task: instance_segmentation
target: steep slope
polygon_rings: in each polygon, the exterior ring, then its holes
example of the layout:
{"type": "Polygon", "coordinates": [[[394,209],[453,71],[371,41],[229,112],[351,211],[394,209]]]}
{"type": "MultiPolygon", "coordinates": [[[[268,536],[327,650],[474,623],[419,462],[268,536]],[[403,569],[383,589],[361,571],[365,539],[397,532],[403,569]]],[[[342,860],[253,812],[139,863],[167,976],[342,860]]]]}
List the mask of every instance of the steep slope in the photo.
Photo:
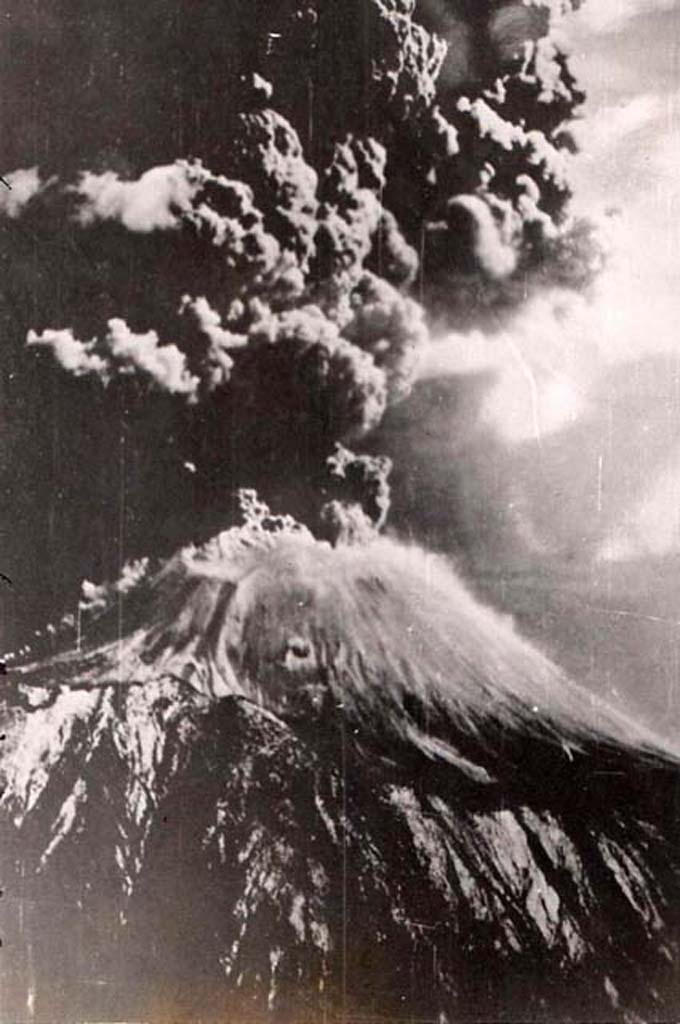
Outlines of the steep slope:
{"type": "Polygon", "coordinates": [[[477,603],[442,561],[384,539],[362,547],[329,547],[288,522],[260,522],[226,532],[201,549],[190,548],[129,586],[90,594],[90,620],[83,648],[14,669],[3,690],[2,818],[4,983],[2,1020],[317,1021],[369,1015],[439,1020],[668,1020],[680,1007],[677,982],[680,874],[675,803],[679,761],[655,738],[589,696],[515,634],[511,624],[477,603]]]}

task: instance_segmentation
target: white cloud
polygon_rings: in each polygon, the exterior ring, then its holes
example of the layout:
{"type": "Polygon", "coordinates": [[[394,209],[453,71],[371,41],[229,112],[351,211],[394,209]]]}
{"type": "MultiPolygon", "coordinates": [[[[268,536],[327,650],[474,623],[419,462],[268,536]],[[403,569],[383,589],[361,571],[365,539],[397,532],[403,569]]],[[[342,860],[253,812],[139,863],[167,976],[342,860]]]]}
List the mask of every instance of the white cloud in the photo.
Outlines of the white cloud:
{"type": "Polygon", "coordinates": [[[569,426],[602,399],[599,386],[612,367],[678,351],[677,326],[680,321],[680,291],[676,258],[662,245],[664,236],[654,232],[651,238],[645,236],[637,214],[629,223],[623,218],[608,225],[616,245],[608,268],[599,278],[588,296],[552,288],[528,301],[500,332],[486,334],[478,330],[464,335],[453,332],[433,343],[421,360],[420,377],[468,375],[485,371],[495,374],[495,383],[488,393],[483,410],[484,419],[509,443],[545,436],[569,426]]]}
{"type": "Polygon", "coordinates": [[[162,390],[177,394],[194,395],[198,386],[198,379],[187,372],[186,357],[174,344],[160,345],[157,333],[152,330],[140,335],[131,331],[124,320],[117,317],[108,321],[108,331],[105,341],[106,348],[112,358],[115,369],[123,375],[140,371],[162,390]]]}
{"type": "Polygon", "coordinates": [[[248,335],[240,335],[229,331],[222,326],[222,319],[219,313],[212,308],[204,296],[193,298],[187,294],[182,297],[179,314],[190,314],[201,333],[208,339],[209,346],[204,358],[204,379],[210,391],[229,382],[234,362],[228,351],[247,345],[248,335]]]}
{"type": "Polygon", "coordinates": [[[511,320],[503,331],[488,335],[476,330],[465,335],[453,333],[431,345],[421,361],[421,377],[458,375],[463,376],[485,371],[494,373],[495,379],[483,406],[482,420],[495,428],[509,442],[519,442],[532,438],[538,440],[572,423],[586,408],[588,385],[593,376],[593,366],[597,359],[597,351],[583,331],[583,322],[588,316],[586,302],[574,293],[552,290],[531,301],[511,320]]]}
{"type": "Polygon", "coordinates": [[[39,334],[31,329],[28,333],[27,342],[28,346],[50,348],[57,361],[62,368],[75,376],[82,376],[93,374],[103,377],[107,371],[107,361],[95,352],[96,341],[82,342],[75,337],[71,329],[48,329],[39,334]]]}
{"type": "Polygon", "coordinates": [[[465,212],[473,224],[473,235],[472,250],[477,264],[490,278],[502,278],[513,272],[517,263],[517,255],[509,237],[503,237],[503,231],[496,221],[488,204],[478,196],[462,194],[450,201],[448,208],[450,213],[455,209],[465,212]]]}
{"type": "Polygon", "coordinates": [[[64,370],[77,376],[94,375],[105,385],[118,376],[129,376],[139,374],[147,379],[160,390],[193,398],[198,388],[199,380],[190,374],[187,368],[185,355],[173,344],[161,345],[156,331],[137,334],[131,331],[123,319],[115,318],[108,321],[108,332],[102,341],[95,339],[84,343],[76,339],[71,329],[48,329],[39,334],[32,330],[28,332],[27,345],[48,347],[64,370]]]}
{"type": "Polygon", "coordinates": [[[677,6],[677,0],[587,0],[576,14],[572,16],[573,23],[577,29],[583,29],[590,32],[611,33],[620,31],[630,20],[660,11],[671,10],[677,6]]]}
{"type": "Polygon", "coordinates": [[[71,188],[82,200],[77,216],[84,225],[104,220],[112,220],[120,222],[130,231],[146,233],[156,230],[167,230],[177,227],[180,222],[179,214],[190,208],[191,200],[201,187],[201,169],[180,160],[174,164],[155,167],[142,174],[136,181],[123,181],[113,172],[98,174],[87,171],[82,174],[77,185],[71,188]]]}
{"type": "Polygon", "coordinates": [[[47,182],[41,181],[37,167],[22,169],[18,169],[3,175],[10,188],[0,184],[0,212],[11,218],[17,218],[22,212],[24,207],[31,199],[45,188],[53,179],[47,182]]]}

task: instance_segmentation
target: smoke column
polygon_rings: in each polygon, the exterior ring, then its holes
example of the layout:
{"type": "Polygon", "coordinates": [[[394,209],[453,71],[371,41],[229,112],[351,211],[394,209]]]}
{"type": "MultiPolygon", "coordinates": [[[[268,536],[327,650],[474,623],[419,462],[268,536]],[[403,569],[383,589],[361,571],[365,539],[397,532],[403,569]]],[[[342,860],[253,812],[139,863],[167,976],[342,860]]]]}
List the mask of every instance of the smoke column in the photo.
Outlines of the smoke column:
{"type": "MultiPolygon", "coordinates": [[[[9,446],[36,449],[32,470],[8,460],[6,490],[29,506],[15,559],[27,562],[31,545],[60,545],[40,592],[27,582],[15,613],[15,630],[39,626],[72,598],[80,577],[114,579],[126,559],[169,551],[204,529],[233,520],[238,486],[256,487],[276,511],[295,514],[320,536],[343,530],[331,464],[337,443],[356,450],[375,431],[386,410],[409,394],[427,348],[451,332],[479,327],[492,335],[526,297],[546,285],[581,286],[596,268],[598,249],[591,232],[569,216],[569,119],[583,99],[554,34],[559,4],[420,4],[373,0],[348,5],[291,3],[245,15],[241,4],[211,5],[199,19],[181,7],[176,22],[160,24],[157,9],[122,16],[101,5],[100,16],[121,63],[122,91],[111,90],[95,16],[81,18],[82,63],[97,69],[87,82],[58,66],[57,49],[69,19],[55,3],[47,36],[18,11],[8,36],[32,39],[39,64],[52,83],[55,110],[31,109],[47,146],[37,165],[8,174],[13,189],[0,196],[7,242],[3,283],[10,348],[9,446]],[[31,437],[20,421],[24,400],[40,408],[31,437]],[[102,88],[112,98],[100,125],[93,113],[102,88]],[[183,128],[149,111],[166,107],[169,97],[183,128]],[[171,512],[163,505],[159,491],[184,493],[171,512]],[[144,101],[135,98],[133,83],[140,74],[148,87],[144,101]],[[236,32],[209,33],[216,18],[236,32]],[[85,493],[97,521],[82,516],[85,493]],[[122,513],[114,493],[122,486],[127,496],[122,513]]],[[[11,60],[19,116],[33,93],[20,68],[11,60]]],[[[30,147],[9,133],[8,158],[26,162],[30,147]]],[[[364,515],[372,500],[354,497],[364,515]]],[[[367,517],[384,524],[384,509],[367,517]]]]}

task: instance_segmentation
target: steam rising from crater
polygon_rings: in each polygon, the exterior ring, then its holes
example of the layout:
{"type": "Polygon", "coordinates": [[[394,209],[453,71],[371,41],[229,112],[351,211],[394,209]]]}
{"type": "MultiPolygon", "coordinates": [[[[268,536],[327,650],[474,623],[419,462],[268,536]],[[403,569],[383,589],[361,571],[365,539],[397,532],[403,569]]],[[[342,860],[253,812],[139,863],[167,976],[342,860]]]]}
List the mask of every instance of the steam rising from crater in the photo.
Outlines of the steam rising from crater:
{"type": "Polygon", "coordinates": [[[274,516],[253,494],[242,494],[246,525],[227,530],[202,547],[188,547],[154,571],[147,562],[129,567],[120,583],[107,590],[89,584],[82,607],[85,651],[61,655],[47,664],[21,669],[21,675],[34,684],[45,671],[76,686],[95,680],[97,686],[137,684],[165,677],[184,681],[209,697],[243,696],[286,718],[310,721],[318,714],[333,715],[338,707],[370,733],[409,742],[426,754],[458,762],[460,753],[452,736],[476,737],[492,756],[495,737],[532,736],[546,740],[567,757],[593,739],[659,753],[662,748],[651,734],[579,687],[515,632],[512,622],[476,601],[442,558],[383,538],[332,547],[289,517],[274,516]],[[125,630],[120,632],[119,597],[125,593],[125,630]],[[118,637],[110,639],[117,621],[118,637]]]}
{"type": "Polygon", "coordinates": [[[410,393],[423,351],[445,330],[487,318],[489,308],[509,310],[573,249],[565,155],[571,144],[564,125],[583,97],[551,32],[560,15],[555,5],[480,4],[475,10],[401,0],[364,0],[350,4],[336,21],[336,5],[291,2],[241,24],[236,0],[224,11],[224,21],[252,34],[223,62],[223,145],[207,135],[195,153],[129,170],[88,165],[85,152],[78,170],[17,171],[18,192],[4,214],[50,238],[55,232],[96,254],[96,273],[79,272],[54,295],[38,289],[25,334],[31,353],[50,351],[63,372],[103,386],[100,398],[89,385],[82,401],[97,402],[114,424],[124,408],[136,407],[133,448],[144,448],[145,423],[161,408],[178,438],[178,466],[191,462],[212,500],[243,485],[256,486],[322,536],[347,513],[310,493],[321,489],[337,444],[363,445],[389,408],[410,393]],[[361,60],[355,59],[357,31],[367,33],[361,60]]]}

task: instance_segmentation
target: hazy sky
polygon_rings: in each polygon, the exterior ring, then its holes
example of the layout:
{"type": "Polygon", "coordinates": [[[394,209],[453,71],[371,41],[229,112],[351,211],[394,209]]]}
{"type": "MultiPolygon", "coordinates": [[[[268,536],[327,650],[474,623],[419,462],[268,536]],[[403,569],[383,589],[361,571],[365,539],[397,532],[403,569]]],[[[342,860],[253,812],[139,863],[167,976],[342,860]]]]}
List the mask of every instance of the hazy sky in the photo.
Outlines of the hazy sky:
{"type": "Polygon", "coordinates": [[[511,449],[533,440],[539,466],[547,444],[567,475],[584,459],[584,428],[594,456],[580,507],[574,500],[575,528],[592,535],[592,513],[597,510],[606,526],[599,554],[606,559],[676,551],[680,543],[680,440],[675,426],[680,414],[680,356],[676,328],[680,315],[680,237],[676,226],[680,199],[679,79],[677,74],[680,5],[616,0],[587,5],[565,22],[563,33],[589,97],[575,130],[581,149],[570,171],[575,193],[574,210],[603,220],[602,234],[610,251],[609,264],[588,298],[549,289],[529,303],[507,326],[500,338],[481,334],[453,335],[432,353],[424,375],[496,370],[497,382],[486,399],[482,417],[511,449]],[[635,488],[617,486],[610,471],[622,461],[639,463],[635,488]],[[629,396],[629,418],[620,430],[612,410],[629,396]],[[602,515],[611,496],[620,508],[619,516],[602,515]],[[609,495],[602,487],[610,477],[609,495]]]}
{"type": "MultiPolygon", "coordinates": [[[[491,599],[501,604],[574,673],[672,733],[680,723],[678,648],[680,636],[680,239],[677,225],[680,206],[680,77],[679,73],[680,3],[661,0],[600,0],[586,4],[562,26],[575,69],[589,96],[575,133],[582,148],[569,173],[575,189],[575,210],[603,220],[602,233],[610,252],[608,265],[588,298],[548,288],[519,312],[498,337],[478,333],[445,335],[424,368],[424,376],[460,382],[469,373],[471,394],[482,370],[495,374],[494,383],[482,391],[480,414],[472,426],[451,415],[448,441],[451,463],[458,466],[456,482],[442,492],[467,502],[477,523],[494,522],[472,572],[491,599]],[[510,524],[506,540],[494,544],[502,520],[510,524]]],[[[424,439],[413,463],[430,450],[424,439]]]]}

